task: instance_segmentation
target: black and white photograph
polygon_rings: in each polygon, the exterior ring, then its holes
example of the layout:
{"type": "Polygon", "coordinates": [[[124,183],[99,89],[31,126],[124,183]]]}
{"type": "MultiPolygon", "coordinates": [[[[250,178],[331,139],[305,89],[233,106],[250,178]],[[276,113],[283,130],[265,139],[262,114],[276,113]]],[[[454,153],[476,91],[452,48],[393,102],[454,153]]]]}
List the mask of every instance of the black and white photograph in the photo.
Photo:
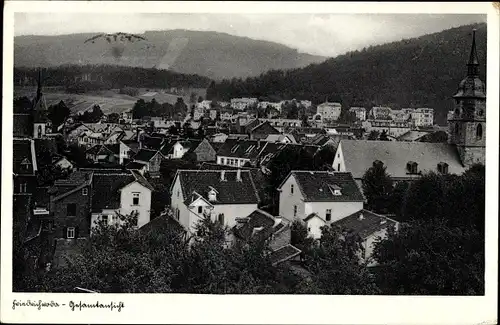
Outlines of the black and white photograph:
{"type": "MultiPolygon", "coordinates": [[[[279,297],[371,296],[484,297],[493,283],[486,281],[488,265],[496,282],[497,255],[487,257],[486,237],[497,239],[497,189],[498,179],[489,169],[497,169],[498,142],[498,88],[487,94],[487,82],[498,77],[498,57],[487,56],[491,32],[490,13],[386,13],[368,12],[260,13],[111,11],[111,4],[98,12],[16,10],[13,15],[11,59],[3,78],[11,83],[8,100],[4,97],[3,122],[11,121],[10,135],[3,135],[2,171],[13,183],[2,190],[2,204],[10,200],[9,211],[2,210],[2,244],[9,242],[9,268],[2,258],[2,283],[12,283],[5,289],[24,298],[6,302],[6,309],[38,309],[28,294],[66,294],[86,308],[121,308],[118,297],[110,303],[104,294],[186,294],[203,297],[279,297]],[[493,59],[496,70],[488,70],[493,59]]],[[[212,2],[218,9],[224,2],[212,2]]]]}

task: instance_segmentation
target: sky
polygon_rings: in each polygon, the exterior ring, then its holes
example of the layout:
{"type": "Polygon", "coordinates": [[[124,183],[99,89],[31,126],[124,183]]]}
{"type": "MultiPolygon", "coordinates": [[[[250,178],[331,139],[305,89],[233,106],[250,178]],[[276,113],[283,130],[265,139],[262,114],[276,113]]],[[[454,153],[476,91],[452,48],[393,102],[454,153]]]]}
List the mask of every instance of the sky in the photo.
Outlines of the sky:
{"type": "Polygon", "coordinates": [[[197,14],[172,14],[160,13],[156,14],[136,13],[104,14],[94,13],[16,13],[14,17],[14,35],[52,35],[95,32],[109,32],[142,33],[148,30],[158,30],[181,29],[224,32],[229,34],[280,43],[307,53],[326,56],[335,56],[349,51],[358,50],[368,46],[419,36],[463,25],[479,22],[486,22],[486,15],[428,14],[197,14]]]}

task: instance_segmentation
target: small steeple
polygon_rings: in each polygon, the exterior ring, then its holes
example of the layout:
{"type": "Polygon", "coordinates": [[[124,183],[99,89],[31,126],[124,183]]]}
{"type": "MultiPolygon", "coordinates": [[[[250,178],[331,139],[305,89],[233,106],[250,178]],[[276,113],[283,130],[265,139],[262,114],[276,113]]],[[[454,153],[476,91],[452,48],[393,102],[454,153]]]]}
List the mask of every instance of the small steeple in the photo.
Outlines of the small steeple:
{"type": "Polygon", "coordinates": [[[477,53],[476,46],[476,36],[475,38],[476,33],[476,29],[473,29],[473,36],[471,50],[468,63],[467,62],[468,71],[468,75],[470,76],[474,76],[478,75],[478,68],[479,66],[477,53]]]}
{"type": "Polygon", "coordinates": [[[36,104],[39,101],[42,95],[42,71],[40,67],[38,70],[38,71],[37,92],[35,102],[36,104]]]}

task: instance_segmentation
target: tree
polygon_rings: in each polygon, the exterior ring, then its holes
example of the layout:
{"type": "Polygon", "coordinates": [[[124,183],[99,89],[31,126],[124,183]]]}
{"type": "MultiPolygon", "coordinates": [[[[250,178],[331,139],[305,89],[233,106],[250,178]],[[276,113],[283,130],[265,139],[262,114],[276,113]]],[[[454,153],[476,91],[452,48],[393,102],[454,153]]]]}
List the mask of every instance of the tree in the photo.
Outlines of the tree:
{"type": "Polygon", "coordinates": [[[81,122],[88,123],[95,123],[99,122],[104,115],[99,105],[95,104],[90,111],[88,110],[78,117],[78,118],[81,122]]]}
{"type": "Polygon", "coordinates": [[[123,216],[118,214],[122,224],[112,225],[101,222],[97,223],[89,240],[78,248],[81,253],[71,257],[66,266],[54,269],[46,274],[42,283],[38,286],[38,290],[56,292],[74,292],[76,286],[87,288],[101,292],[112,292],[116,293],[125,292],[171,292],[173,279],[180,269],[180,264],[187,249],[182,233],[171,227],[145,232],[138,230],[133,226],[136,215],[123,216]]]}
{"type": "Polygon", "coordinates": [[[308,231],[304,223],[297,220],[293,220],[291,227],[291,244],[299,249],[304,253],[312,248],[313,243],[314,239],[308,235],[308,231]]]}
{"type": "Polygon", "coordinates": [[[108,115],[108,122],[111,123],[118,123],[120,119],[120,115],[117,113],[112,113],[108,115]]]}
{"type": "Polygon", "coordinates": [[[377,140],[379,137],[380,133],[378,131],[374,130],[372,130],[368,135],[368,140],[377,140]]]}
{"type": "Polygon", "coordinates": [[[187,106],[184,102],[183,98],[182,97],[178,97],[176,102],[174,105],[174,111],[176,114],[180,113],[185,114],[187,111],[187,106]]]}
{"type": "Polygon", "coordinates": [[[422,142],[441,143],[447,143],[448,141],[448,135],[446,132],[442,131],[436,131],[438,132],[433,132],[425,135],[418,141],[422,142]]]}
{"type": "Polygon", "coordinates": [[[179,131],[176,125],[174,124],[175,125],[171,125],[168,130],[168,133],[172,135],[178,135],[179,133],[179,131]]]}
{"type": "Polygon", "coordinates": [[[470,227],[462,229],[455,227],[450,227],[439,221],[422,221],[400,226],[398,232],[390,231],[386,239],[376,243],[373,256],[379,264],[376,274],[376,282],[384,294],[393,295],[397,294],[438,295],[484,295],[484,237],[476,230],[470,227]]]}
{"type": "Polygon", "coordinates": [[[388,137],[387,131],[386,130],[382,130],[382,131],[379,136],[379,140],[382,141],[390,141],[388,137]]]}
{"type": "Polygon", "coordinates": [[[311,126],[309,124],[308,115],[304,113],[301,117],[302,125],[302,127],[307,127],[311,126]]]}
{"type": "Polygon", "coordinates": [[[135,119],[140,119],[144,117],[149,115],[149,113],[147,109],[146,103],[143,99],[139,99],[134,105],[132,109],[132,118],[135,119]]]}
{"type": "Polygon", "coordinates": [[[70,109],[66,106],[64,102],[61,100],[58,104],[49,106],[48,111],[48,117],[52,122],[53,128],[55,129],[65,121],[67,117],[69,117],[70,113],[70,109]]]}
{"type": "Polygon", "coordinates": [[[362,183],[363,192],[367,200],[367,207],[368,209],[378,213],[386,213],[388,212],[390,196],[392,192],[392,181],[390,176],[386,171],[386,167],[379,161],[375,161],[372,166],[367,170],[363,176],[362,183]]]}
{"type": "Polygon", "coordinates": [[[192,138],[194,135],[193,130],[189,121],[188,121],[184,123],[183,128],[183,135],[188,138],[192,138]]]}
{"type": "Polygon", "coordinates": [[[203,97],[201,96],[199,96],[197,102],[200,103],[203,101],[203,97]]]}
{"type": "Polygon", "coordinates": [[[319,246],[312,248],[305,258],[305,266],[312,274],[313,285],[304,293],[329,294],[375,294],[380,292],[366,265],[360,260],[359,253],[362,249],[361,242],[359,237],[342,231],[334,225],[322,227],[322,234],[319,246]]]}
{"type": "Polygon", "coordinates": [[[200,125],[197,131],[197,137],[200,139],[204,139],[205,135],[205,132],[203,127],[200,123],[200,125]]]}

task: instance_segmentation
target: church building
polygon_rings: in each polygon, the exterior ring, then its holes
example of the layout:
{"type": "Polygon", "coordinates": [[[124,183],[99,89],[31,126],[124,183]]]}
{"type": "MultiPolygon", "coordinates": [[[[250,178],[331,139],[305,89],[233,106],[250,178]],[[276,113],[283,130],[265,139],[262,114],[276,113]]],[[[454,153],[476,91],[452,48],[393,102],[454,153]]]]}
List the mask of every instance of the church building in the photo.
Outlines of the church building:
{"type": "Polygon", "coordinates": [[[343,172],[351,172],[356,182],[360,185],[365,171],[377,163],[382,163],[394,181],[410,181],[419,177],[423,174],[429,172],[460,174],[475,164],[485,164],[486,104],[486,97],[485,84],[480,80],[478,71],[479,65],[474,31],[470,53],[467,65],[467,72],[466,76],[459,85],[458,90],[453,97],[455,110],[448,118],[449,135],[447,143],[407,142],[387,141],[351,140],[341,140],[335,155],[332,168],[336,171],[343,172]]]}

